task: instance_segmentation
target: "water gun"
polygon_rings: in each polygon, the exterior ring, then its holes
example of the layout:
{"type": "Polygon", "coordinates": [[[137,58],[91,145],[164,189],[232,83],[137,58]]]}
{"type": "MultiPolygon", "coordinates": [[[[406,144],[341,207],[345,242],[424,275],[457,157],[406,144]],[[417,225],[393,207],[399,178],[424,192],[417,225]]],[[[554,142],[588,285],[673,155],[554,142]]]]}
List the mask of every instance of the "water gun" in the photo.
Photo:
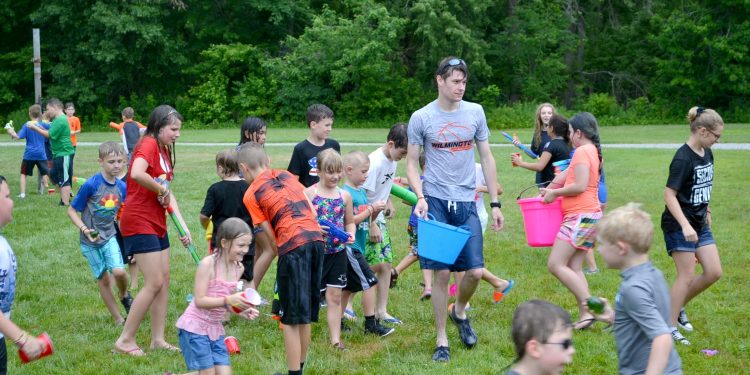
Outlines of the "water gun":
{"type": "Polygon", "coordinates": [[[530,149],[521,143],[519,142],[507,133],[505,132],[500,132],[503,136],[517,147],[523,151],[529,156],[535,159],[539,158],[540,157],[536,154],[530,149]]]}
{"type": "Polygon", "coordinates": [[[87,179],[85,178],[73,176],[72,179],[72,181],[75,185],[80,187],[81,186],[85,183],[87,179]]]}
{"type": "Polygon", "coordinates": [[[560,172],[564,171],[569,167],[571,159],[564,159],[566,160],[562,160],[552,163],[552,164],[557,170],[558,168],[560,172]]]}
{"type": "MultiPolygon", "coordinates": [[[[167,211],[178,232],[181,237],[186,237],[186,232],[182,225],[179,221],[171,205],[167,207],[167,211]]],[[[187,245],[187,249],[195,263],[198,264],[200,260],[199,256],[198,256],[196,247],[192,242],[187,245]]]]}
{"type": "Polygon", "coordinates": [[[327,234],[330,238],[337,239],[342,243],[346,243],[350,239],[350,235],[346,232],[338,227],[333,223],[326,219],[319,219],[318,223],[322,226],[328,227],[327,234]]]}
{"type": "Polygon", "coordinates": [[[405,202],[413,206],[417,203],[418,199],[415,193],[407,189],[396,184],[392,184],[391,190],[391,194],[401,199],[405,202]]]}
{"type": "Polygon", "coordinates": [[[4,129],[7,130],[12,130],[13,128],[13,120],[9,120],[9,122],[5,124],[4,129]]]}

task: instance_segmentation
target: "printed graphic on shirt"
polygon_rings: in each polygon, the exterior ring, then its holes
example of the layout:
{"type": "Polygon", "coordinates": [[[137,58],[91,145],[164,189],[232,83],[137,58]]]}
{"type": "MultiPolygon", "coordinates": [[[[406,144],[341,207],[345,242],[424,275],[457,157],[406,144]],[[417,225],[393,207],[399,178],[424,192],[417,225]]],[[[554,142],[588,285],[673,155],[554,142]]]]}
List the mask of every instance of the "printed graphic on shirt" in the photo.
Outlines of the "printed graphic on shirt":
{"type": "Polygon", "coordinates": [[[473,148],[474,139],[465,140],[461,139],[458,133],[462,131],[471,131],[469,127],[453,122],[449,122],[439,129],[436,141],[432,142],[432,147],[436,149],[446,149],[451,152],[455,153],[456,152],[470,150],[473,148]]]}
{"type": "Polygon", "coordinates": [[[695,167],[694,172],[693,184],[691,198],[691,203],[694,205],[707,204],[710,200],[712,188],[713,172],[713,163],[695,167]]]}
{"type": "Polygon", "coordinates": [[[95,213],[98,215],[105,217],[111,217],[116,214],[117,210],[119,206],[119,197],[112,193],[109,193],[101,198],[96,204],[95,213]]]}
{"type": "Polygon", "coordinates": [[[380,185],[382,185],[386,184],[388,181],[392,179],[394,174],[395,174],[395,171],[392,171],[394,172],[384,174],[383,178],[384,178],[380,185]]]}
{"type": "Polygon", "coordinates": [[[312,158],[308,160],[308,163],[311,168],[308,175],[317,177],[318,176],[317,163],[317,158],[318,157],[314,156],[312,158]]]}

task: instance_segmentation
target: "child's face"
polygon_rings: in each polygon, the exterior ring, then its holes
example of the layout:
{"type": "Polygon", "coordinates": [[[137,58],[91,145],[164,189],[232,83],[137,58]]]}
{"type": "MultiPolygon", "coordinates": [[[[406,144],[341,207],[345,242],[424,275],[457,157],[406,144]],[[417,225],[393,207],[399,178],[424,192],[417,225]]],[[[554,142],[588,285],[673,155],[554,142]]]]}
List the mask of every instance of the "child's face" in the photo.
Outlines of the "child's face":
{"type": "Polygon", "coordinates": [[[125,159],[124,155],[119,155],[111,154],[99,159],[100,164],[102,169],[102,173],[106,176],[113,178],[118,177],[121,173],[125,164],[125,159]]]}
{"type": "Polygon", "coordinates": [[[162,144],[167,145],[175,144],[174,143],[180,135],[180,131],[182,123],[180,120],[175,118],[171,123],[159,129],[158,135],[158,139],[162,144]]]}
{"type": "Polygon", "coordinates": [[[540,118],[543,124],[545,125],[549,125],[550,120],[553,114],[553,111],[551,107],[547,106],[546,106],[541,109],[540,114],[540,118]]]}
{"type": "Polygon", "coordinates": [[[623,249],[616,242],[612,242],[604,239],[598,236],[597,241],[597,250],[601,255],[605,263],[608,268],[617,269],[621,269],[623,262],[623,249]]]}
{"type": "Polygon", "coordinates": [[[46,105],[46,109],[45,113],[48,115],[48,119],[51,120],[58,116],[61,112],[60,108],[53,106],[49,105],[46,105]]]}
{"type": "Polygon", "coordinates": [[[711,130],[707,128],[698,128],[698,133],[702,135],[700,139],[702,147],[711,148],[714,144],[718,143],[722,133],[723,133],[724,127],[723,125],[720,125],[715,128],[715,130],[711,130]]]}
{"type": "Polygon", "coordinates": [[[342,171],[334,172],[322,171],[322,170],[318,172],[321,184],[327,188],[335,188],[341,180],[342,176],[342,171]]]}
{"type": "Polygon", "coordinates": [[[5,181],[0,184],[0,228],[4,227],[7,224],[12,220],[12,211],[14,203],[10,195],[9,185],[5,181]]]}
{"type": "Polygon", "coordinates": [[[311,132],[313,136],[319,139],[328,139],[330,133],[332,129],[333,119],[331,118],[324,118],[317,122],[315,121],[310,122],[310,126],[311,132]]]}
{"type": "Polygon", "coordinates": [[[406,156],[407,152],[407,148],[399,148],[395,147],[393,141],[389,141],[388,144],[388,151],[386,152],[386,156],[387,156],[389,160],[397,162],[399,161],[406,156]]]}
{"type": "Polygon", "coordinates": [[[359,163],[361,164],[357,166],[347,166],[345,172],[348,181],[355,187],[360,187],[366,180],[368,176],[369,166],[369,161],[359,163]]]}
{"type": "Polygon", "coordinates": [[[263,126],[259,131],[255,133],[245,132],[245,137],[253,141],[262,145],[264,145],[266,140],[267,128],[267,127],[263,126]]]}
{"type": "Polygon", "coordinates": [[[223,239],[221,240],[222,248],[227,253],[225,254],[229,257],[229,261],[235,262],[239,262],[243,260],[244,255],[248,253],[250,245],[252,241],[252,235],[249,233],[240,236],[232,240],[223,239]]]}
{"type": "Polygon", "coordinates": [[[575,352],[572,340],[572,334],[573,332],[571,327],[567,327],[557,331],[545,342],[540,344],[540,357],[539,355],[540,366],[544,374],[552,374],[556,375],[562,373],[566,364],[572,363],[572,357],[575,352]]]}
{"type": "Polygon", "coordinates": [[[69,117],[73,116],[75,113],[75,108],[73,107],[67,107],[65,110],[66,115],[69,117]]]}

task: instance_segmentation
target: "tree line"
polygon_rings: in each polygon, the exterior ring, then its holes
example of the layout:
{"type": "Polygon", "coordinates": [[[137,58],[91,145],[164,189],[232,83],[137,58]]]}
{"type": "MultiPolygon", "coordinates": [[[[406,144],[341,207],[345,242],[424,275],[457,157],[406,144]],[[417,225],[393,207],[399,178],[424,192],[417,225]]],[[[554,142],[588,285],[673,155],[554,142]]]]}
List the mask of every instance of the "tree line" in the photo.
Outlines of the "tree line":
{"type": "Polygon", "coordinates": [[[408,119],[410,113],[434,98],[433,77],[439,59],[450,54],[467,60],[471,73],[466,99],[483,103],[491,117],[503,108],[549,102],[568,109],[586,109],[601,117],[636,123],[660,122],[682,117],[692,104],[719,109],[726,121],[749,121],[746,109],[750,101],[750,8],[744,0],[699,1],[695,0],[514,0],[496,1],[474,0],[238,0],[190,1],[176,0],[124,1],[63,0],[47,1],[6,0],[0,15],[3,41],[0,45],[0,113],[24,112],[33,99],[32,28],[41,28],[43,95],[77,103],[78,113],[94,122],[108,123],[125,106],[131,106],[144,118],[157,104],[170,103],[187,116],[192,126],[219,126],[252,114],[277,121],[302,121],[304,109],[313,102],[325,103],[336,111],[337,117],[355,122],[378,122],[408,119]]]}

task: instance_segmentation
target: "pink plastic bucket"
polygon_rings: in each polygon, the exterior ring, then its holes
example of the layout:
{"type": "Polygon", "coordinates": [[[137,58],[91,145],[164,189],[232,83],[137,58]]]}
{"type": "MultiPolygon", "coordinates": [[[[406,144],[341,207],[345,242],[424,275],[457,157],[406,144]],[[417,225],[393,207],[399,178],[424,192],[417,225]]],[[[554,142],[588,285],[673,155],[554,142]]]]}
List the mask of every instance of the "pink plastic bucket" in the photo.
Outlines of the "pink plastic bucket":
{"type": "Polygon", "coordinates": [[[517,200],[522,212],[527,242],[530,247],[547,247],[552,246],[559,231],[563,217],[561,207],[561,198],[558,198],[553,202],[549,204],[542,203],[542,197],[533,197],[517,200]]]}

